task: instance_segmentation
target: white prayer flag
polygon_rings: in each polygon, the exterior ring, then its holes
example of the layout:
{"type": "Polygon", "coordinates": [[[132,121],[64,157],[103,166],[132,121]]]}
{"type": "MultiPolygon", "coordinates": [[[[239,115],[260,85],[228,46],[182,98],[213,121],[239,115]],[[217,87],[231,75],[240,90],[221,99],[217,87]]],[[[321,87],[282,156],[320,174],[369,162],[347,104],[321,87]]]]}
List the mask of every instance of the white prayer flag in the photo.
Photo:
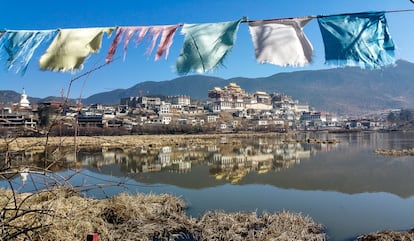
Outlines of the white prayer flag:
{"type": "Polygon", "coordinates": [[[249,29],[252,39],[254,45],[256,58],[259,63],[269,63],[282,66],[303,66],[311,62],[313,50],[312,45],[306,37],[303,31],[303,28],[313,17],[306,17],[302,18],[283,19],[268,21],[253,21],[249,22],[249,29]]]}

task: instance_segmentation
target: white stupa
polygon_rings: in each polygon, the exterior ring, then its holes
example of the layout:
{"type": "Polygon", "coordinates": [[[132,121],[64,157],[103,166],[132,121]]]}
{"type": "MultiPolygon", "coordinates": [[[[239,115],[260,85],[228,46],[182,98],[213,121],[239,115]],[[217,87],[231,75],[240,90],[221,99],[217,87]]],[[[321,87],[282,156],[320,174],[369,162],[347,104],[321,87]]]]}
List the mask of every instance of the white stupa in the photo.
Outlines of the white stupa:
{"type": "Polygon", "coordinates": [[[30,108],[30,103],[28,99],[27,98],[27,93],[26,95],[25,90],[24,87],[21,95],[20,103],[19,104],[20,108],[30,108]]]}

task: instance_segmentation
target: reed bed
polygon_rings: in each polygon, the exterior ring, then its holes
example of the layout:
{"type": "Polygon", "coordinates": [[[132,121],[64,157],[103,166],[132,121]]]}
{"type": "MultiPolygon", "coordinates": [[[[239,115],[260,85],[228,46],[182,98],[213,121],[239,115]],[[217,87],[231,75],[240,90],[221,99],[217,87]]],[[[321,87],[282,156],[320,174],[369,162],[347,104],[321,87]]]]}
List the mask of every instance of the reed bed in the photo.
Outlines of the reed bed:
{"type": "Polygon", "coordinates": [[[410,229],[412,230],[406,231],[393,231],[387,230],[379,232],[362,235],[357,238],[356,241],[410,241],[414,240],[414,228],[410,229]]]}
{"type": "Polygon", "coordinates": [[[284,211],[277,214],[272,214],[264,213],[259,216],[255,212],[251,213],[235,213],[213,212],[209,212],[204,215],[197,221],[197,225],[202,231],[197,240],[231,240],[235,241],[254,240],[282,240],[287,241],[300,240],[319,241],[326,240],[326,236],[323,232],[323,226],[314,222],[311,218],[284,211]]]}
{"type": "Polygon", "coordinates": [[[311,218],[288,212],[273,214],[240,213],[208,212],[199,218],[192,218],[185,214],[185,204],[182,199],[169,195],[137,194],[131,195],[123,193],[111,198],[99,200],[83,197],[73,189],[66,188],[51,189],[32,194],[26,193],[15,195],[9,190],[0,190],[0,204],[2,215],[0,222],[0,240],[86,240],[87,235],[94,232],[99,233],[99,240],[258,240],[308,240],[317,241],[326,239],[322,226],[314,222],[311,218]]]}

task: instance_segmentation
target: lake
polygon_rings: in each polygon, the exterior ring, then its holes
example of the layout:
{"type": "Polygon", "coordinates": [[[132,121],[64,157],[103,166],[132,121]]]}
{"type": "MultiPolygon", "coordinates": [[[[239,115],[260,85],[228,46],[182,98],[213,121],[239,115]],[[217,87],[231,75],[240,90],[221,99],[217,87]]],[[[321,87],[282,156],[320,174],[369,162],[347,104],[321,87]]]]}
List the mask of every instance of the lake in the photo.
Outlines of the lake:
{"type": "MultiPolygon", "coordinates": [[[[390,132],[392,133],[360,132],[339,134],[317,133],[303,133],[301,139],[336,140],[336,143],[288,142],[279,138],[265,137],[261,138],[257,137],[238,139],[219,138],[213,145],[194,145],[166,146],[156,150],[141,149],[133,153],[125,153],[120,150],[96,151],[82,151],[77,154],[78,168],[53,173],[53,181],[66,182],[76,186],[83,186],[87,191],[88,195],[100,198],[113,195],[122,191],[152,193],[169,193],[183,198],[188,204],[187,214],[197,216],[208,210],[273,212],[286,210],[307,215],[325,226],[329,240],[351,240],[361,234],[385,229],[404,230],[414,227],[414,156],[387,156],[374,154],[375,149],[414,149],[414,133],[390,132]]],[[[42,188],[46,185],[52,185],[51,181],[45,182],[42,176],[30,174],[28,179],[21,188],[22,182],[19,178],[14,179],[13,184],[23,192],[42,188]]],[[[0,182],[0,186],[8,187],[6,182],[0,182]]]]}

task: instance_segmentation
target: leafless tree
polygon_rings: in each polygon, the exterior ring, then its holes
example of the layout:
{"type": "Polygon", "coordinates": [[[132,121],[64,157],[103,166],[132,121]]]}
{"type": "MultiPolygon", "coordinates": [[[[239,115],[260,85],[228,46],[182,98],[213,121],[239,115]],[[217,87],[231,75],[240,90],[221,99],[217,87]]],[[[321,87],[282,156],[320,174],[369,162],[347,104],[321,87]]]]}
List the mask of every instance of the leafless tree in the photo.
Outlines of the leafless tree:
{"type": "MultiPolygon", "coordinates": [[[[0,240],[38,240],[36,234],[45,230],[54,223],[44,223],[45,217],[59,218],[50,207],[39,207],[32,205],[37,199],[47,198],[53,200],[55,196],[56,188],[63,189],[69,193],[78,190],[88,191],[88,189],[97,188],[104,190],[105,187],[111,185],[122,186],[124,183],[120,181],[112,183],[108,182],[91,186],[83,185],[73,186],[70,181],[81,173],[77,170],[72,168],[65,163],[62,163],[62,157],[69,152],[73,152],[75,163],[76,161],[77,149],[76,142],[73,150],[69,150],[61,145],[55,146],[49,146],[49,136],[56,133],[56,129],[60,125],[57,115],[51,121],[51,123],[44,132],[38,134],[45,138],[44,151],[38,156],[40,159],[40,165],[36,165],[32,162],[26,159],[26,152],[14,152],[10,145],[20,144],[17,135],[12,131],[1,131],[0,133],[4,147],[0,155],[0,181],[5,184],[5,189],[1,189],[0,200],[0,240]],[[71,171],[63,175],[59,174],[53,171],[60,168],[70,168],[71,171]],[[22,194],[22,189],[30,183],[32,187],[31,193],[22,194]]],[[[66,96],[62,96],[63,100],[63,107],[57,111],[62,111],[64,107],[68,104],[70,91],[73,82],[94,72],[109,64],[105,63],[70,80],[69,86],[66,96]]],[[[78,132],[76,128],[72,132],[75,143],[78,132]]]]}

